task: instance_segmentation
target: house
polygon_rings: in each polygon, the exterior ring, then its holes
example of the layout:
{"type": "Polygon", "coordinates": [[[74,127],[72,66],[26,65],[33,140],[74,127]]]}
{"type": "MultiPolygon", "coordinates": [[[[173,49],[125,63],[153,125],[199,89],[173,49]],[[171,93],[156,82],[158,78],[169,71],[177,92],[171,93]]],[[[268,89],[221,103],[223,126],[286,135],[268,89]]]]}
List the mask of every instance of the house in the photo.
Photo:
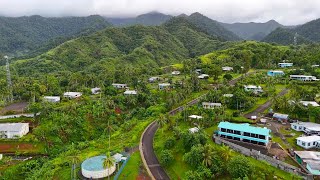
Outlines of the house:
{"type": "Polygon", "coordinates": [[[66,98],[72,99],[81,97],[82,95],[82,93],[78,92],[65,92],[63,96],[66,98]]]}
{"type": "Polygon", "coordinates": [[[250,92],[258,93],[262,93],[263,91],[261,87],[262,86],[249,85],[245,85],[244,88],[245,91],[250,92]]]}
{"type": "Polygon", "coordinates": [[[199,130],[199,128],[197,127],[192,127],[194,128],[190,128],[189,131],[191,134],[197,133],[199,130]]]}
{"type": "Polygon", "coordinates": [[[320,79],[318,79],[314,76],[300,75],[290,75],[290,79],[293,80],[308,81],[317,81],[320,79]]]}
{"type": "Polygon", "coordinates": [[[216,103],[206,102],[202,102],[202,105],[204,109],[214,109],[215,107],[219,108],[223,105],[220,103],[216,103]]]}
{"type": "Polygon", "coordinates": [[[278,66],[282,68],[291,67],[293,66],[293,63],[278,63],[278,66]]]}
{"type": "Polygon", "coordinates": [[[149,83],[153,83],[159,80],[161,78],[157,77],[151,77],[148,79],[149,83]]]}
{"type": "Polygon", "coordinates": [[[127,84],[125,84],[113,83],[112,86],[118,89],[123,89],[127,88],[127,84]]]}
{"type": "Polygon", "coordinates": [[[294,151],[296,161],[308,170],[311,174],[316,175],[320,175],[320,152],[314,151],[294,151]]]}
{"type": "Polygon", "coordinates": [[[202,70],[203,69],[197,69],[194,71],[198,74],[201,74],[202,70]]]}
{"type": "Polygon", "coordinates": [[[296,123],[291,123],[291,128],[297,131],[301,131],[308,135],[320,135],[320,124],[315,123],[311,122],[294,122],[296,123]]]}
{"type": "Polygon", "coordinates": [[[314,135],[310,136],[304,136],[296,138],[297,142],[297,146],[298,145],[306,149],[315,148],[320,148],[320,136],[314,135]]]}
{"type": "Polygon", "coordinates": [[[197,77],[200,79],[208,79],[209,77],[210,76],[206,74],[202,74],[197,77]]]}
{"type": "Polygon", "coordinates": [[[137,95],[137,91],[135,90],[126,90],[124,93],[124,95],[137,95]]]}
{"type": "Polygon", "coordinates": [[[270,137],[270,130],[266,128],[257,127],[251,126],[251,125],[247,123],[243,124],[239,124],[226,122],[220,122],[218,126],[219,130],[218,131],[218,136],[229,139],[255,144],[266,146],[268,145],[270,137]]]}
{"type": "Polygon", "coordinates": [[[286,74],[282,71],[274,70],[269,70],[267,73],[268,76],[272,76],[273,77],[278,76],[282,76],[286,74]]]}
{"type": "Polygon", "coordinates": [[[45,96],[43,97],[44,101],[52,103],[55,103],[60,102],[60,96],[45,96]]]}
{"type": "Polygon", "coordinates": [[[194,115],[190,115],[189,118],[192,119],[202,119],[203,117],[202,116],[194,115]]]}
{"type": "Polygon", "coordinates": [[[313,65],[310,67],[315,68],[316,68],[320,67],[319,65],[313,65]]]}
{"type": "Polygon", "coordinates": [[[20,114],[10,115],[0,116],[0,119],[7,119],[18,118],[23,117],[32,118],[36,115],[37,116],[41,114],[39,113],[35,113],[37,114],[30,113],[32,114],[20,114]]]}
{"type": "Polygon", "coordinates": [[[0,126],[0,137],[2,138],[6,138],[10,139],[15,138],[19,138],[25,135],[29,132],[29,123],[1,123],[0,126]]]}
{"type": "Polygon", "coordinates": [[[233,67],[231,67],[225,66],[227,67],[222,67],[222,70],[225,71],[232,71],[233,69],[233,67]]]}
{"type": "Polygon", "coordinates": [[[273,119],[281,122],[286,122],[284,123],[288,122],[289,117],[290,116],[286,114],[274,113],[273,115],[273,119]]]}
{"type": "Polygon", "coordinates": [[[91,89],[91,93],[94,95],[102,93],[101,92],[101,88],[96,87],[91,89]]]}
{"type": "Polygon", "coordinates": [[[157,86],[159,86],[159,90],[163,90],[168,88],[172,85],[169,83],[161,83],[157,86]]]}
{"type": "Polygon", "coordinates": [[[307,107],[310,105],[314,107],[319,107],[320,106],[317,102],[313,101],[300,101],[301,104],[307,107]]]}
{"type": "Polygon", "coordinates": [[[175,75],[180,75],[180,71],[174,71],[170,74],[175,75]]]}
{"type": "Polygon", "coordinates": [[[223,98],[224,97],[230,98],[233,97],[233,94],[223,94],[223,98]]]}

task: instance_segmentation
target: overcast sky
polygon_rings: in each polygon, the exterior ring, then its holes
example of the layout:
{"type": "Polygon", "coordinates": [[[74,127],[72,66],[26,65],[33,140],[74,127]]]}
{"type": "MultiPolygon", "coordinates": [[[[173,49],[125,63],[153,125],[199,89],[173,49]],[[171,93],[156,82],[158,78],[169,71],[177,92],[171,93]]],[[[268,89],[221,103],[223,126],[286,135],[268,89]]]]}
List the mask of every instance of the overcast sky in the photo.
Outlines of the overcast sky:
{"type": "Polygon", "coordinates": [[[77,16],[85,16],[95,14],[111,17],[123,17],[134,16],[152,11],[156,11],[173,15],[177,15],[182,13],[189,14],[195,12],[199,12],[213,19],[224,22],[264,22],[273,19],[285,25],[293,25],[300,24],[315,19],[320,18],[320,0],[0,0],[0,16],[7,16],[41,15],[46,17],[77,16]]]}

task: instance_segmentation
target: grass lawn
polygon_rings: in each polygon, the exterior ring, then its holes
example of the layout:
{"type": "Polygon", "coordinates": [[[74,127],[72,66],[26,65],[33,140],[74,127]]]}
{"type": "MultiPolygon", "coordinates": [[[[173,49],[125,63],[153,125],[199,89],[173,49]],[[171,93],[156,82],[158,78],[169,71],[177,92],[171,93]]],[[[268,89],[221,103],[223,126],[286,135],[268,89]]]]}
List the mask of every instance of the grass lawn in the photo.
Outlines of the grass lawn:
{"type": "Polygon", "coordinates": [[[142,164],[141,156],[139,151],[133,153],[130,158],[128,162],[122,172],[119,177],[119,179],[134,180],[136,179],[139,174],[139,169],[142,164]]]}

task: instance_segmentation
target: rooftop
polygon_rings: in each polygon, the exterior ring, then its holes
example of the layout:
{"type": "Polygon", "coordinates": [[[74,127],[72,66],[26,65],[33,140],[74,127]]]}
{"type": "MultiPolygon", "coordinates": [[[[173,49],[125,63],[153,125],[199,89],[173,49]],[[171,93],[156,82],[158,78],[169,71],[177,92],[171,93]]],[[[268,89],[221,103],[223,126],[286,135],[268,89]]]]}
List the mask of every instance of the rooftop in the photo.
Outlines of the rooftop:
{"type": "Polygon", "coordinates": [[[20,131],[24,126],[29,125],[29,123],[1,123],[0,126],[0,131],[20,131]]]}
{"type": "Polygon", "coordinates": [[[305,160],[309,159],[307,160],[316,160],[320,161],[320,152],[314,151],[294,151],[301,159],[305,160]]]}
{"type": "Polygon", "coordinates": [[[219,103],[215,103],[207,102],[202,102],[202,105],[206,105],[215,106],[220,106],[223,104],[219,103]]]}
{"type": "Polygon", "coordinates": [[[189,118],[194,119],[202,119],[203,117],[202,116],[194,115],[190,115],[189,118]]]}
{"type": "Polygon", "coordinates": [[[301,101],[299,102],[305,106],[312,105],[314,107],[319,107],[320,106],[317,102],[313,101],[301,101]]]}
{"type": "Polygon", "coordinates": [[[241,124],[232,123],[228,122],[220,122],[218,126],[219,128],[223,128],[235,130],[239,131],[248,132],[252,133],[257,134],[268,136],[270,135],[270,130],[266,128],[257,127],[251,126],[251,125],[247,123],[241,124]]]}
{"type": "Polygon", "coordinates": [[[304,136],[296,138],[298,140],[305,142],[309,142],[320,141],[320,136],[312,135],[314,136],[304,136]]]}

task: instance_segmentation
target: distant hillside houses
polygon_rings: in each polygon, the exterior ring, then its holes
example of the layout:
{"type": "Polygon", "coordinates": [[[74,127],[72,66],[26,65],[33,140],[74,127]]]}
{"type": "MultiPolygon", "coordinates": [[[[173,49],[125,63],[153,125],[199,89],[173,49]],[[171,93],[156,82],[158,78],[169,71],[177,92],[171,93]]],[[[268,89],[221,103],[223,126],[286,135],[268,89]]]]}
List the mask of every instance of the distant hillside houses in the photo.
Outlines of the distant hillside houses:
{"type": "Polygon", "coordinates": [[[320,148],[320,136],[314,135],[310,136],[304,136],[296,138],[297,142],[297,146],[298,145],[304,148],[304,149],[319,148],[320,148]]]}
{"type": "Polygon", "coordinates": [[[114,83],[111,85],[115,88],[119,89],[123,89],[127,88],[127,84],[124,84],[114,83]]]}
{"type": "Polygon", "coordinates": [[[52,103],[55,103],[60,102],[60,96],[45,96],[43,97],[44,101],[52,103]]]}
{"type": "Polygon", "coordinates": [[[100,94],[101,92],[101,88],[97,87],[91,89],[91,93],[94,95],[100,94]]]}
{"type": "Polygon", "coordinates": [[[227,67],[222,67],[222,70],[225,71],[232,71],[233,69],[233,67],[231,67],[225,66],[227,67]]]}
{"type": "Polygon", "coordinates": [[[278,63],[278,66],[282,68],[291,67],[293,66],[293,63],[288,63],[282,62],[284,63],[278,63]]]}
{"type": "Polygon", "coordinates": [[[158,77],[151,77],[148,79],[149,83],[152,83],[160,80],[160,78],[158,77]]]}
{"type": "Polygon", "coordinates": [[[29,123],[1,123],[0,126],[0,137],[2,138],[6,138],[10,139],[15,138],[19,138],[25,135],[29,132],[29,123]]]}
{"type": "Polygon", "coordinates": [[[312,151],[294,151],[296,161],[307,169],[311,174],[316,175],[320,175],[320,152],[312,151]]]}
{"type": "Polygon", "coordinates": [[[137,95],[137,91],[135,90],[126,90],[124,93],[124,95],[137,95]]]}
{"type": "Polygon", "coordinates": [[[208,79],[209,77],[210,76],[206,74],[202,74],[197,77],[200,79],[208,79]]]}
{"type": "Polygon", "coordinates": [[[281,76],[285,75],[286,74],[282,71],[276,70],[269,70],[267,73],[267,75],[272,77],[281,76]]]}
{"type": "Polygon", "coordinates": [[[220,103],[216,103],[206,102],[202,102],[202,105],[204,109],[212,109],[219,108],[223,105],[220,103]]]}
{"type": "Polygon", "coordinates": [[[78,92],[65,92],[63,96],[66,98],[73,99],[78,98],[82,96],[82,93],[78,92]]]}
{"type": "Polygon", "coordinates": [[[175,75],[180,75],[181,74],[180,71],[174,71],[170,74],[175,75]]]}
{"type": "Polygon", "coordinates": [[[159,85],[158,83],[159,90],[163,90],[168,88],[172,85],[169,83],[160,83],[159,85]]]}
{"type": "Polygon", "coordinates": [[[310,105],[314,107],[319,107],[320,106],[317,102],[313,101],[300,101],[301,104],[307,107],[308,106],[310,105]]]}
{"type": "Polygon", "coordinates": [[[250,92],[258,93],[262,93],[263,91],[261,86],[249,85],[245,85],[244,88],[245,91],[250,92]]]}
{"type": "Polygon", "coordinates": [[[301,75],[290,75],[290,79],[293,80],[308,81],[317,81],[320,80],[315,77],[316,76],[301,75]]]}

